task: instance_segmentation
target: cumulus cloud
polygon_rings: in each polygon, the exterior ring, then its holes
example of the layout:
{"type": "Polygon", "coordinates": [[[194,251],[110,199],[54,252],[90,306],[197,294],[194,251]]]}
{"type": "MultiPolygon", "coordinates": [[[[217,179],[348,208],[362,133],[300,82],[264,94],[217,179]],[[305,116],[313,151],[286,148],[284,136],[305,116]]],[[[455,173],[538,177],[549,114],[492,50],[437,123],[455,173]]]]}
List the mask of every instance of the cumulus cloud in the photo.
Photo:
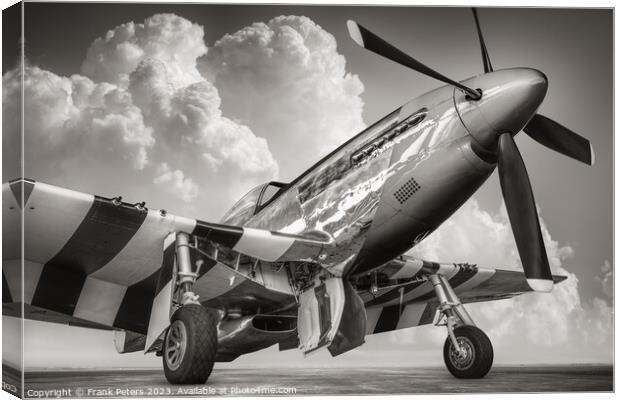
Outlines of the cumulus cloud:
{"type": "Polygon", "coordinates": [[[602,276],[596,276],[595,280],[600,283],[603,293],[607,296],[611,298],[613,297],[613,270],[609,261],[610,260],[605,260],[604,264],[601,269],[602,276]]]}
{"type": "MultiPolygon", "coordinates": [[[[216,42],[207,56],[203,27],[174,14],[157,14],[139,23],[129,22],[116,27],[91,43],[81,67],[81,73],[66,77],[29,64],[25,70],[26,145],[27,175],[40,180],[98,193],[122,193],[126,198],[157,199],[156,207],[165,207],[175,212],[196,213],[205,218],[217,218],[237,198],[254,185],[275,178],[280,171],[286,171],[284,179],[290,179],[336,145],[363,128],[361,94],[363,87],[357,76],[346,73],[344,57],[338,53],[334,37],[308,18],[292,16],[275,18],[267,23],[256,23],[216,42]],[[157,182],[155,194],[146,182],[157,182]],[[168,172],[162,173],[163,164],[168,172]]],[[[3,112],[17,112],[20,73],[16,70],[4,74],[3,112]]],[[[5,132],[17,131],[18,126],[5,119],[5,132]]],[[[5,149],[15,144],[5,143],[5,149]]]]}
{"type": "Polygon", "coordinates": [[[363,102],[360,96],[363,90],[363,85],[357,76],[346,72],[344,57],[338,53],[335,38],[307,17],[298,16],[279,16],[265,23],[257,22],[232,34],[227,34],[213,45],[206,56],[199,60],[199,68],[203,75],[214,82],[222,98],[223,110],[229,115],[248,125],[257,135],[269,138],[272,151],[281,166],[282,179],[289,180],[311,165],[322,155],[328,152],[364,127],[362,116],[363,102]]]}
{"type": "MultiPolygon", "coordinates": [[[[152,207],[164,207],[174,212],[204,218],[218,218],[234,200],[254,185],[274,178],[278,172],[278,166],[265,139],[255,135],[250,128],[223,115],[218,90],[201,76],[196,69],[196,58],[206,53],[202,27],[173,14],[157,14],[138,24],[131,22],[115,28],[92,44],[82,67],[84,75],[62,76],[28,64],[23,71],[26,121],[24,128],[26,152],[26,175],[32,178],[99,194],[123,194],[125,198],[133,200],[156,200],[152,207]]],[[[3,75],[3,113],[18,113],[21,72],[16,69],[3,75]]],[[[3,125],[7,138],[18,138],[17,126],[5,117],[3,125]]],[[[16,143],[5,144],[5,148],[17,147],[16,143]]]]}
{"type": "MultiPolygon", "coordinates": [[[[24,138],[26,153],[26,160],[33,161],[27,167],[39,164],[48,168],[59,168],[78,152],[89,155],[85,163],[99,163],[104,162],[129,164],[133,169],[142,170],[148,162],[147,150],[154,145],[153,132],[152,128],[145,125],[139,108],[132,104],[131,96],[123,90],[107,83],[97,84],[86,78],[78,75],[63,77],[34,66],[26,66],[23,73],[25,113],[24,138]]],[[[3,77],[3,109],[16,110],[18,106],[21,74],[17,69],[6,73],[3,77]]],[[[14,127],[6,125],[2,127],[10,131],[14,127]]]]}
{"type": "MultiPolygon", "coordinates": [[[[562,263],[573,255],[574,251],[570,246],[562,245],[553,239],[541,218],[542,233],[553,274],[567,276],[567,280],[555,286],[551,293],[530,293],[507,300],[473,304],[467,306],[477,324],[488,333],[495,347],[502,350],[496,356],[500,362],[530,361],[549,362],[560,360],[566,362],[611,361],[612,326],[612,309],[601,299],[596,298],[587,303],[580,298],[577,277],[562,267],[562,263]]],[[[476,200],[472,199],[468,202],[437,230],[413,250],[413,255],[429,260],[476,263],[481,266],[522,271],[520,261],[506,212],[503,205],[499,213],[493,214],[481,209],[476,200]]],[[[433,343],[438,346],[445,338],[445,330],[436,328],[393,332],[394,340],[420,344],[433,343]]]]}
{"type": "Polygon", "coordinates": [[[200,81],[201,78],[196,69],[196,59],[206,53],[207,49],[203,39],[204,33],[203,27],[184,18],[171,14],[157,14],[140,23],[128,22],[108,31],[104,36],[95,40],[88,49],[86,57],[82,65],[82,73],[97,82],[103,81],[117,84],[121,86],[126,86],[129,76],[136,68],[140,62],[148,58],[160,60],[165,64],[168,70],[170,82],[178,87],[200,81]]]}
{"type": "Polygon", "coordinates": [[[156,176],[153,180],[153,183],[164,186],[164,190],[168,190],[176,193],[183,201],[190,202],[196,198],[198,191],[197,185],[190,179],[185,177],[183,172],[177,169],[177,170],[172,171],[167,163],[163,163],[156,169],[156,176]]]}
{"type": "Polygon", "coordinates": [[[238,188],[247,189],[246,182],[255,184],[274,177],[279,169],[270,151],[266,139],[255,136],[249,128],[222,115],[220,107],[221,102],[217,89],[209,82],[204,80],[176,89],[169,82],[165,64],[157,60],[148,59],[141,62],[130,76],[128,89],[135,101],[143,109],[146,123],[154,127],[154,137],[160,145],[153,151],[158,159],[180,166],[184,172],[192,170],[194,174],[216,174],[221,179],[228,178],[225,183],[231,187],[227,190],[232,197],[242,194],[238,188]]]}
{"type": "MultiPolygon", "coordinates": [[[[157,199],[153,207],[165,207],[175,212],[198,213],[204,218],[218,218],[232,202],[253,186],[277,177],[280,171],[286,171],[284,179],[289,179],[363,127],[361,94],[363,86],[357,77],[346,73],[344,57],[338,54],[334,37],[306,17],[277,17],[266,23],[256,23],[216,42],[207,56],[203,27],[174,14],[157,14],[139,23],[130,22],[117,26],[92,43],[81,66],[81,74],[61,76],[33,65],[25,67],[26,149],[27,175],[40,180],[98,193],[123,193],[126,198],[157,199]],[[146,182],[156,182],[154,194],[146,182]],[[203,75],[198,71],[198,59],[203,75]]],[[[19,71],[15,70],[4,74],[3,112],[18,112],[19,71]]],[[[19,130],[18,126],[5,119],[6,133],[19,130]]],[[[15,147],[14,140],[7,133],[4,148],[15,147]]]]}

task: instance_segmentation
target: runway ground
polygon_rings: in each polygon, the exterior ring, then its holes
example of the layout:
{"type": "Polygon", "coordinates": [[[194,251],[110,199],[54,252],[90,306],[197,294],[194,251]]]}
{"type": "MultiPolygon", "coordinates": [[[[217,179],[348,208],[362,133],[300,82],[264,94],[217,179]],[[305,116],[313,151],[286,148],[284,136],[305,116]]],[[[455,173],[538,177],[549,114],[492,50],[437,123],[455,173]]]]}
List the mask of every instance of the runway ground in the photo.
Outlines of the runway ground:
{"type": "MultiPolygon", "coordinates": [[[[443,368],[434,367],[361,369],[255,369],[215,369],[207,385],[195,386],[175,386],[167,383],[162,371],[126,370],[104,371],[85,370],[29,372],[25,377],[25,397],[70,397],[167,396],[188,395],[192,396],[221,395],[245,396],[249,395],[386,394],[524,392],[597,392],[613,390],[613,366],[593,365],[564,365],[560,366],[495,366],[485,379],[477,380],[459,380],[454,378],[443,368]]],[[[5,382],[8,378],[6,367],[3,372],[5,382]]]]}

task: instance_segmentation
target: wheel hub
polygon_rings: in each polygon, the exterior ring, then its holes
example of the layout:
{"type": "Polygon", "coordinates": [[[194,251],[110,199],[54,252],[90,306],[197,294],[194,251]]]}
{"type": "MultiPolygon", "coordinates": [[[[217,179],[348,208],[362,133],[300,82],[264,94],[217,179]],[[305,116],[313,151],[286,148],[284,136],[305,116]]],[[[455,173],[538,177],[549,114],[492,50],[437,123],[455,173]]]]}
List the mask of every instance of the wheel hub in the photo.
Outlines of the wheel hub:
{"type": "Polygon", "coordinates": [[[472,342],[468,338],[464,337],[457,337],[457,342],[460,348],[454,348],[454,344],[450,346],[450,351],[449,355],[452,365],[456,368],[460,370],[465,370],[469,368],[473,364],[475,357],[475,350],[472,342]]]}
{"type": "Polygon", "coordinates": [[[182,362],[186,352],[187,332],[185,325],[181,321],[177,320],[172,323],[166,335],[164,346],[164,356],[166,363],[171,370],[175,370],[178,369],[182,362]]]}

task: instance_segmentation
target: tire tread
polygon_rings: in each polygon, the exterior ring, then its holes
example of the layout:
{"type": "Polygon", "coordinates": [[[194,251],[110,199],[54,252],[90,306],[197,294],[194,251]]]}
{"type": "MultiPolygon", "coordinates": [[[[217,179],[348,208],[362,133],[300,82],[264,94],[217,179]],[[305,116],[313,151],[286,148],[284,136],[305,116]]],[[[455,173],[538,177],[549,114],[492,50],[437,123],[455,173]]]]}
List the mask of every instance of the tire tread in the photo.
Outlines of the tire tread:
{"type": "Polygon", "coordinates": [[[188,338],[188,344],[184,358],[180,367],[176,370],[170,370],[166,364],[165,357],[162,357],[165,375],[169,382],[175,384],[204,384],[207,380],[212,371],[217,349],[217,319],[213,311],[207,309],[200,305],[194,304],[189,304],[178,309],[172,316],[171,321],[180,320],[185,324],[188,338]]]}
{"type": "Polygon", "coordinates": [[[461,336],[465,336],[471,341],[475,348],[476,354],[476,358],[472,366],[466,370],[460,370],[455,368],[450,362],[449,353],[452,343],[449,337],[445,341],[443,354],[446,366],[452,375],[458,378],[465,379],[480,379],[487,375],[492,365],[494,356],[492,345],[487,335],[481,330],[475,326],[471,325],[463,325],[454,329],[454,333],[457,337],[461,336]]]}

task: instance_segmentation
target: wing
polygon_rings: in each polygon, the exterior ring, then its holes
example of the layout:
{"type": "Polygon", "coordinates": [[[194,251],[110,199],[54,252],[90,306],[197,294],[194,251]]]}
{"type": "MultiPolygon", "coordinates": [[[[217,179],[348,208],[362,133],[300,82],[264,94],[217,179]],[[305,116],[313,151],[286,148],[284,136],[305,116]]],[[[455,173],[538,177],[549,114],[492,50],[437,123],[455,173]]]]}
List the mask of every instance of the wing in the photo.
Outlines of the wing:
{"type": "MultiPolygon", "coordinates": [[[[147,209],[144,205],[122,202],[120,198],[109,198],[82,193],[25,179],[3,184],[3,310],[5,315],[18,315],[23,300],[27,318],[105,329],[114,328],[143,334],[147,332],[153,301],[165,283],[161,274],[171,269],[175,251],[164,248],[164,241],[172,233],[185,232],[202,237],[216,245],[227,245],[239,251],[244,250],[260,259],[283,259],[318,255],[323,244],[318,238],[305,238],[265,231],[213,224],[173,215],[162,210],[147,209]],[[22,292],[21,219],[23,207],[23,288],[22,292]],[[261,248],[273,246],[279,252],[267,252],[261,248]]],[[[272,277],[266,272],[254,278],[234,269],[217,259],[207,258],[193,250],[193,261],[203,258],[203,264],[195,289],[201,300],[212,306],[226,306],[232,304],[260,309],[264,313],[294,302],[286,277],[272,277]]]]}
{"type": "MultiPolygon", "coordinates": [[[[523,272],[490,268],[484,268],[469,264],[447,264],[423,261],[406,256],[402,256],[382,266],[378,273],[378,290],[374,294],[370,289],[369,277],[359,278],[358,290],[366,306],[368,334],[378,333],[432,323],[437,309],[437,300],[431,284],[426,278],[429,274],[439,273],[446,277],[463,304],[467,303],[497,300],[509,298],[531,291],[523,272]]],[[[566,277],[553,275],[554,284],[566,280],[566,277]]]]}
{"type": "Polygon", "coordinates": [[[318,259],[324,248],[333,246],[333,239],[325,232],[313,232],[316,236],[303,236],[251,228],[226,225],[197,221],[193,234],[197,236],[223,245],[235,251],[260,260],[270,262],[299,261],[312,261],[318,259]]]}

